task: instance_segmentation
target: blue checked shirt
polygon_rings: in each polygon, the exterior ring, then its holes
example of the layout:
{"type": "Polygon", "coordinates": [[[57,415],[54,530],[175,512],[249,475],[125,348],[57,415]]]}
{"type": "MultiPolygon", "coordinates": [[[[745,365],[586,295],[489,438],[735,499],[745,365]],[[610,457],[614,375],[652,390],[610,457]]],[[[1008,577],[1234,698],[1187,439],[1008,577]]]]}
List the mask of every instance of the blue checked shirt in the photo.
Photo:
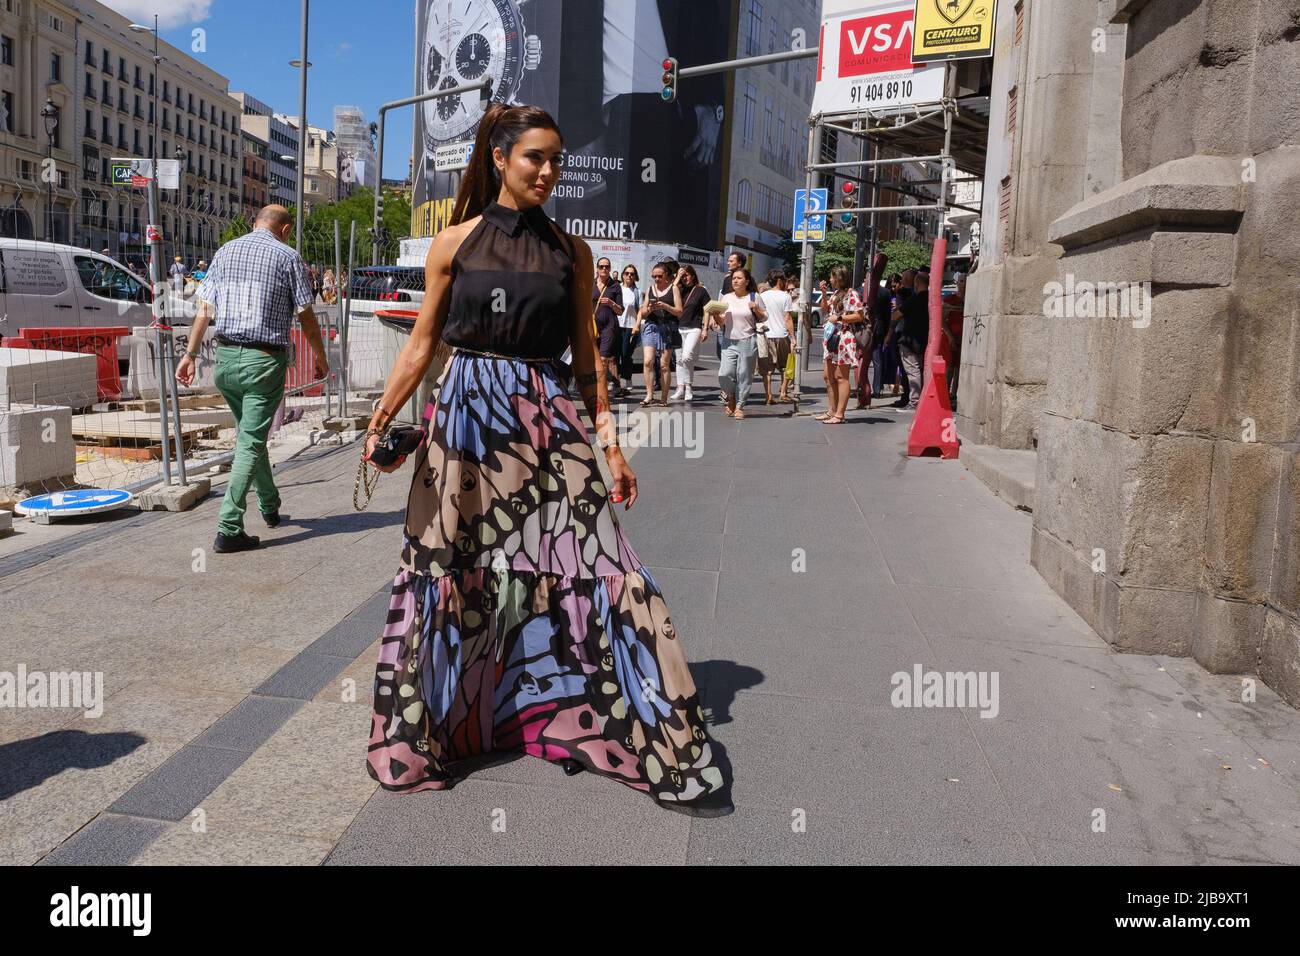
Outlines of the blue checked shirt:
{"type": "Polygon", "coordinates": [[[291,329],[297,312],[314,301],[307,265],[298,252],[280,241],[267,229],[257,229],[220,247],[196,293],[198,297],[212,306],[216,312],[215,331],[227,339],[239,343],[260,343],[289,346],[291,329]]]}

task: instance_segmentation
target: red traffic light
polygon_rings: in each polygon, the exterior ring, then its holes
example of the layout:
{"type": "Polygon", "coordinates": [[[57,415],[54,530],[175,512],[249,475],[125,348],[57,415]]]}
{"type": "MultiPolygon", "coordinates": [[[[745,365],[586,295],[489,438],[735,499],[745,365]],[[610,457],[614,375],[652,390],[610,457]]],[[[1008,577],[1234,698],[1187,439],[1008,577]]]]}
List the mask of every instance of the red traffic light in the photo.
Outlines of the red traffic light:
{"type": "Polygon", "coordinates": [[[842,192],[847,195],[855,192],[857,188],[856,184],[850,181],[846,181],[841,185],[842,192]]]}
{"type": "Polygon", "coordinates": [[[668,71],[672,70],[675,64],[674,60],[670,58],[666,58],[662,64],[662,68],[664,71],[668,71]]]}

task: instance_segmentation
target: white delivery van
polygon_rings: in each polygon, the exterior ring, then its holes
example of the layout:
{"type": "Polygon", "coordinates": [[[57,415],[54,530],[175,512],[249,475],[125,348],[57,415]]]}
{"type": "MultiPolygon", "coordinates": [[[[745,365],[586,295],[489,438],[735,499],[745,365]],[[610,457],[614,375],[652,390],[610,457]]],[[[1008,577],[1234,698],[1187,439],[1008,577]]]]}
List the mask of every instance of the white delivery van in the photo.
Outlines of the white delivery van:
{"type": "MultiPolygon", "coordinates": [[[[23,328],[50,327],[92,328],[97,327],[148,327],[152,322],[151,296],[147,281],[109,257],[76,246],[0,237],[0,337],[17,337],[23,328]]],[[[129,356],[129,346],[123,338],[118,340],[119,361],[125,363],[129,356]]]]}

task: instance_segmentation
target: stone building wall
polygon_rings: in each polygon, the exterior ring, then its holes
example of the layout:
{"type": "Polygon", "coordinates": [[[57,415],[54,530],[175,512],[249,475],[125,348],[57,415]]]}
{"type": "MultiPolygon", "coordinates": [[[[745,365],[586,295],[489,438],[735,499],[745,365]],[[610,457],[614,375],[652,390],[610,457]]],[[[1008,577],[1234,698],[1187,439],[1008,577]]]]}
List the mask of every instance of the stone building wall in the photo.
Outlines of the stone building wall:
{"type": "MultiPolygon", "coordinates": [[[[1025,144],[1022,167],[1066,153],[1066,163],[1049,171],[1035,195],[1046,221],[1021,220],[1060,253],[1053,263],[1060,294],[1043,302],[1051,323],[1048,335],[1013,318],[1003,336],[1044,356],[1045,384],[1033,416],[1039,445],[1031,559],[1042,574],[1107,640],[1123,650],[1193,656],[1211,671],[1256,674],[1295,705],[1300,701],[1300,227],[1300,0],[1101,0],[1091,22],[1054,20],[1050,36],[1031,30],[1029,42],[1062,51],[1065,76],[1080,76],[1073,52],[1102,36],[1121,41],[1122,61],[1109,46],[1086,78],[1044,87],[1045,112],[1071,116],[1085,131],[1082,142],[1057,124],[1025,144]],[[1118,292],[1091,283],[1119,283],[1118,292]]],[[[1007,445],[987,415],[962,425],[965,434],[1007,445]]],[[[1007,347],[1000,347],[992,381],[1007,383],[1007,347]]]]}
{"type": "Polygon", "coordinates": [[[966,329],[957,414],[958,431],[965,440],[1007,448],[1033,448],[1037,440],[1037,423],[1047,392],[1049,344],[1056,329],[1044,310],[1044,287],[1055,279],[1060,248],[1047,241],[1047,226],[1084,196],[1089,163],[1088,122],[1095,62],[1089,34],[1097,21],[1096,0],[1027,0],[1000,4],[991,97],[989,158],[986,170],[980,268],[968,280],[966,329]]]}

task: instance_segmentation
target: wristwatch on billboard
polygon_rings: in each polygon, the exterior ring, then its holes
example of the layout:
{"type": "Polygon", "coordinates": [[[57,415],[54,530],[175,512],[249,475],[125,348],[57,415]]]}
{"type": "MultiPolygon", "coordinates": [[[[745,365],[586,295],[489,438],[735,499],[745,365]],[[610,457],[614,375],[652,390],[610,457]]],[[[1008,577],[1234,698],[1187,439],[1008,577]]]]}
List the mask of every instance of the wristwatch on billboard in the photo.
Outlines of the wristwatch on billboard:
{"type": "MultiPolygon", "coordinates": [[[[541,60],[540,37],[526,33],[522,9],[530,0],[426,0],[423,39],[419,65],[419,85],[421,93],[461,86],[489,75],[494,82],[490,100],[514,106],[526,70],[536,70],[541,60]]],[[[440,145],[469,139],[485,110],[478,91],[422,102],[421,111],[425,167],[431,166],[434,153],[440,145]]]]}

